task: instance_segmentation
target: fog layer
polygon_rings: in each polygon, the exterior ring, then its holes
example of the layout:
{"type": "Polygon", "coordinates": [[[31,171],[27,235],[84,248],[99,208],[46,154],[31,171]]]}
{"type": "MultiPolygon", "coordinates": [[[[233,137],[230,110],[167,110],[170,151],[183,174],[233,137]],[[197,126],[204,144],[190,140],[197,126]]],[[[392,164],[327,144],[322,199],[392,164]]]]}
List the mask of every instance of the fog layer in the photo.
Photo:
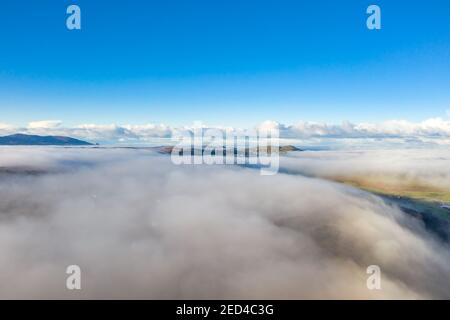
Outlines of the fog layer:
{"type": "MultiPolygon", "coordinates": [[[[448,247],[425,231],[421,223],[375,196],[349,187],[319,179],[295,175],[260,176],[258,170],[235,167],[174,166],[168,157],[144,150],[35,148],[1,148],[0,157],[0,298],[121,298],[180,299],[212,298],[281,299],[316,298],[331,299],[394,298],[450,298],[450,257],[448,247]],[[82,272],[82,291],[66,290],[66,266],[80,265],[82,272]],[[382,271],[381,290],[369,290],[366,285],[368,265],[378,265],[382,271]]],[[[290,161],[302,161],[291,157],[290,161]]]]}

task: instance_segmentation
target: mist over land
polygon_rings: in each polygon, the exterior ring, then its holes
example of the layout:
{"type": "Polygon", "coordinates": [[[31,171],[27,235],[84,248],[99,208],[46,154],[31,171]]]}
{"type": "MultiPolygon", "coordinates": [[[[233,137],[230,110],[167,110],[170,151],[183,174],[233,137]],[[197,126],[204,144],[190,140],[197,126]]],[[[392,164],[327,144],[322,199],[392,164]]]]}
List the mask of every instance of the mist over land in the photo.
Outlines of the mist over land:
{"type": "Polygon", "coordinates": [[[450,299],[450,1],[239,1],[83,1],[36,1],[2,0],[0,14],[0,218],[0,299],[134,299],[450,299]],[[202,161],[223,153],[223,137],[227,150],[240,165],[176,165],[181,156],[202,161]],[[258,161],[243,163],[261,150],[254,143],[274,141],[281,157],[259,155],[258,161]],[[81,290],[68,290],[66,267],[73,265],[81,267],[81,290]],[[370,290],[367,285],[369,265],[381,270],[381,290],[370,290]]]}
{"type": "Polygon", "coordinates": [[[400,181],[407,179],[417,180],[448,190],[450,153],[444,149],[412,150],[295,152],[281,158],[282,173],[271,177],[260,176],[258,170],[233,166],[174,166],[167,155],[147,149],[20,147],[2,147],[0,151],[0,268],[0,298],[249,298],[332,298],[358,299],[367,298],[450,298],[450,254],[448,243],[426,228],[422,220],[404,212],[397,206],[372,193],[327,179],[337,175],[352,176],[386,174],[400,181]],[[72,264],[80,265],[83,273],[82,290],[77,293],[65,289],[65,268],[72,264]],[[382,290],[369,291],[366,286],[366,267],[375,264],[382,269],[382,290]]]}

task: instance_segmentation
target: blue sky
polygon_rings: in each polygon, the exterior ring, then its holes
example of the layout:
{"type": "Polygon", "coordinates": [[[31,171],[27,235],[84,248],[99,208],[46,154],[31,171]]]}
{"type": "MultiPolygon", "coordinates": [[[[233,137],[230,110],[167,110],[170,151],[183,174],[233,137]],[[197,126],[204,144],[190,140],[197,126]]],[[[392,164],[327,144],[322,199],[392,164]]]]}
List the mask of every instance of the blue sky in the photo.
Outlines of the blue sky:
{"type": "Polygon", "coordinates": [[[0,122],[21,125],[37,120],[61,120],[67,125],[86,123],[127,123],[136,124],[162,122],[173,125],[184,124],[199,120],[212,124],[247,126],[269,119],[287,123],[305,120],[338,123],[345,120],[356,122],[374,122],[392,119],[419,121],[433,117],[445,117],[450,105],[450,2],[446,0],[389,1],[341,0],[288,1],[280,0],[185,0],[143,1],[41,0],[37,1],[3,0],[0,5],[0,122]],[[82,12],[82,31],[68,31],[65,24],[67,7],[70,3],[80,5],[82,12]],[[376,3],[382,8],[382,31],[371,31],[366,28],[366,7],[376,3]]]}

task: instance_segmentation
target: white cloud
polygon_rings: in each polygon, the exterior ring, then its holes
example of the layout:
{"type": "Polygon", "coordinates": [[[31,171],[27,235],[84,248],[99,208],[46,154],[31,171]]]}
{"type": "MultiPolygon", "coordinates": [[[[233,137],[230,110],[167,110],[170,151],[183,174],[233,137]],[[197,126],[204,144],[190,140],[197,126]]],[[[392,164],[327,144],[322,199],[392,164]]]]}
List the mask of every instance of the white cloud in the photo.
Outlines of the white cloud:
{"type": "MultiPolygon", "coordinates": [[[[70,264],[80,264],[85,285],[78,298],[219,299],[299,299],[303,298],[366,299],[450,298],[450,256],[447,245],[430,235],[419,222],[373,195],[323,180],[282,174],[266,179],[255,170],[232,167],[192,167],[174,166],[169,159],[146,150],[92,149],[16,148],[14,153],[7,148],[0,148],[0,167],[16,167],[20,164],[29,170],[37,165],[39,170],[59,173],[24,176],[5,175],[0,181],[1,200],[0,205],[0,298],[71,298],[74,294],[65,289],[64,270],[70,264]],[[367,265],[379,264],[382,271],[382,290],[366,290],[367,265]]],[[[433,160],[449,155],[437,153],[425,161],[429,167],[438,168],[433,160]]],[[[330,154],[326,167],[333,166],[338,153],[330,154]]],[[[392,162],[389,151],[383,159],[386,164],[392,162]]],[[[363,167],[370,154],[358,163],[363,167]]],[[[417,162],[412,154],[411,167],[417,162]]]]}
{"type": "Polygon", "coordinates": [[[304,122],[299,122],[298,124],[287,126],[279,124],[279,128],[282,136],[294,138],[311,138],[315,137],[334,138],[394,138],[399,137],[403,138],[408,137],[450,137],[450,122],[439,118],[432,118],[419,123],[415,123],[403,120],[393,120],[380,123],[366,123],[354,124],[349,122],[345,122],[339,125],[332,125],[324,123],[304,122]]]}
{"type": "MultiPolygon", "coordinates": [[[[264,121],[257,127],[264,128],[279,128],[281,138],[306,139],[399,139],[410,141],[414,140],[445,144],[450,142],[450,121],[440,118],[434,118],[419,122],[413,122],[402,120],[392,120],[379,123],[363,123],[355,124],[347,121],[340,124],[332,124],[302,121],[292,125],[287,125],[272,121],[264,121]]],[[[33,134],[63,135],[98,142],[146,142],[155,138],[169,138],[176,132],[182,130],[191,130],[197,125],[179,127],[175,127],[163,124],[126,125],[112,124],[108,125],[84,124],[73,127],[64,127],[60,121],[47,121],[31,122],[25,129],[5,124],[0,125],[0,134],[5,135],[19,132],[33,134]]],[[[206,129],[209,126],[203,125],[206,129]]],[[[230,129],[229,127],[219,127],[230,129]]]]}
{"type": "Polygon", "coordinates": [[[281,164],[282,171],[305,174],[309,176],[328,177],[355,177],[378,178],[383,177],[385,184],[387,179],[389,179],[389,183],[394,184],[394,182],[404,183],[408,182],[435,187],[446,190],[450,190],[450,148],[440,148],[418,149],[409,148],[405,149],[402,148],[385,150],[381,149],[369,150],[330,150],[318,152],[310,151],[290,154],[289,157],[284,158],[281,164]]]}
{"type": "Polygon", "coordinates": [[[27,128],[32,129],[30,130],[37,129],[54,129],[60,127],[62,124],[62,122],[58,120],[44,120],[42,121],[37,121],[31,122],[29,123],[27,128]]]}
{"type": "Polygon", "coordinates": [[[7,132],[11,131],[15,129],[14,126],[8,124],[2,123],[0,123],[0,132],[7,132]]]}

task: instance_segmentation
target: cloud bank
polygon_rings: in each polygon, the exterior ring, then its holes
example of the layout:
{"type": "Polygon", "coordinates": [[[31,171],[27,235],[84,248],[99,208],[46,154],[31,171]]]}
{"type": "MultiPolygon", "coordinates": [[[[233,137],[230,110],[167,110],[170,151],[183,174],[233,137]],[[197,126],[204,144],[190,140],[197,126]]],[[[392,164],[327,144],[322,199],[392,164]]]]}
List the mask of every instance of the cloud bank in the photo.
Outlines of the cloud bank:
{"type": "Polygon", "coordinates": [[[334,177],[338,176],[345,177],[363,177],[367,178],[379,176],[385,179],[396,180],[403,182],[409,181],[421,184],[438,187],[443,189],[450,190],[450,149],[446,148],[423,150],[425,149],[368,150],[348,150],[294,153],[283,159],[281,168],[291,173],[297,173],[320,177],[334,177]]]}
{"type": "MultiPolygon", "coordinates": [[[[280,130],[280,137],[294,139],[400,139],[404,142],[413,141],[431,142],[439,144],[450,144],[450,121],[440,118],[434,118],[417,123],[401,120],[393,120],[380,123],[363,123],[355,124],[347,122],[337,125],[333,124],[309,122],[299,122],[293,125],[287,125],[272,121],[266,121],[256,127],[275,128],[280,130]]],[[[147,142],[156,138],[171,138],[177,131],[192,130],[194,126],[187,126],[175,127],[163,124],[125,125],[109,124],[111,125],[84,124],[72,127],[66,127],[59,121],[49,120],[45,121],[30,122],[27,127],[22,128],[6,124],[0,124],[0,135],[19,133],[49,135],[63,135],[98,142],[147,142]]],[[[209,128],[206,124],[203,128],[209,128]]]]}
{"type": "Polygon", "coordinates": [[[0,211],[0,298],[142,298],[165,299],[261,298],[282,299],[311,298],[350,299],[373,298],[450,298],[450,255],[447,245],[425,231],[421,222],[406,215],[397,208],[368,193],[319,179],[281,174],[264,178],[255,170],[236,167],[174,166],[167,157],[145,150],[104,149],[24,148],[0,148],[0,191],[2,197],[0,211]],[[65,290],[65,268],[74,263],[82,268],[82,290],[75,292],[65,290]],[[380,265],[382,272],[382,291],[369,291],[366,286],[366,267],[373,264],[380,265]],[[27,172],[32,168],[39,169],[31,174],[24,174],[21,168],[27,172]]]}

